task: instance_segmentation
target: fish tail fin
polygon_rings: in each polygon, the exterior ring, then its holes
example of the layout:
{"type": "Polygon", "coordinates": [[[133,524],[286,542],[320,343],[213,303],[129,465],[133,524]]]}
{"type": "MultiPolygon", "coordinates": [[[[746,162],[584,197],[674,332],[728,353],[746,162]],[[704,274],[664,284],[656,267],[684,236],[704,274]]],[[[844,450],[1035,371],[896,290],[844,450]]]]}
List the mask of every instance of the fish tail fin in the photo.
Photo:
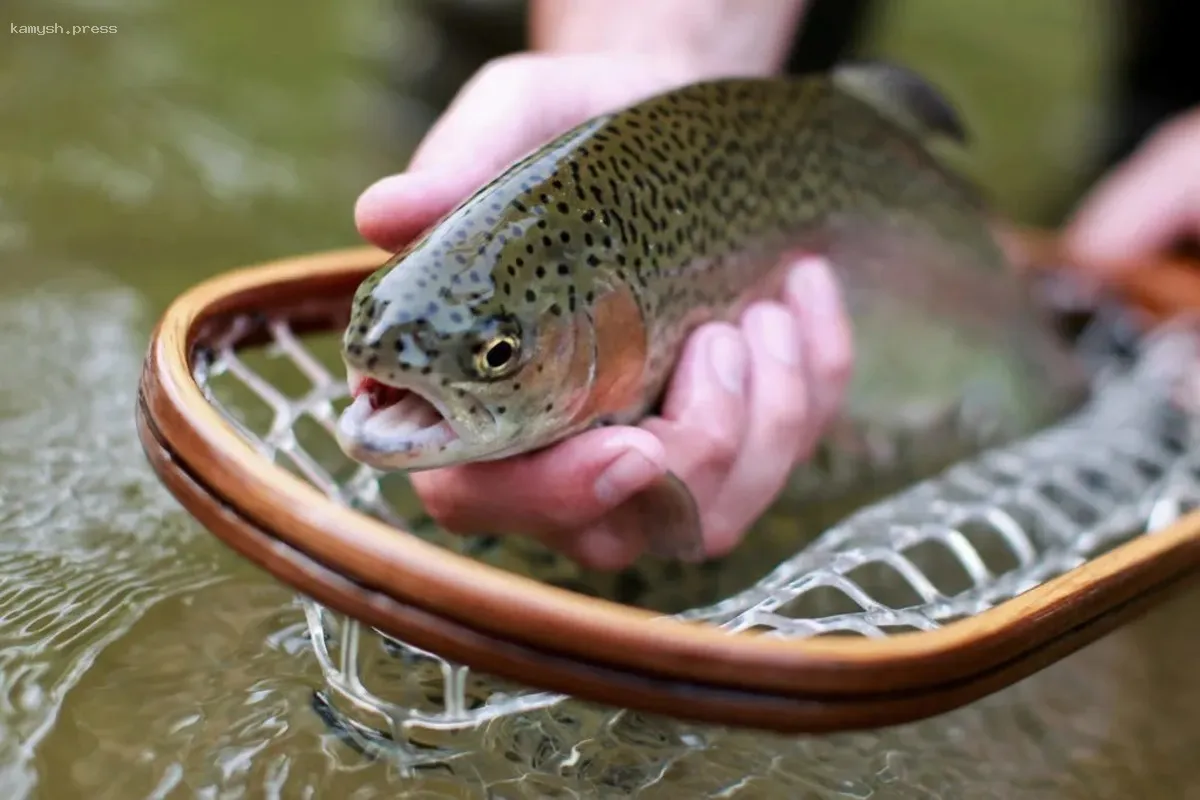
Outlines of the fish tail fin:
{"type": "Polygon", "coordinates": [[[969,135],[957,110],[939,89],[927,79],[914,71],[894,63],[878,60],[846,62],[835,66],[832,71],[832,80],[835,86],[862,101],[924,138],[935,136],[945,137],[961,145],[968,143],[969,135]]]}

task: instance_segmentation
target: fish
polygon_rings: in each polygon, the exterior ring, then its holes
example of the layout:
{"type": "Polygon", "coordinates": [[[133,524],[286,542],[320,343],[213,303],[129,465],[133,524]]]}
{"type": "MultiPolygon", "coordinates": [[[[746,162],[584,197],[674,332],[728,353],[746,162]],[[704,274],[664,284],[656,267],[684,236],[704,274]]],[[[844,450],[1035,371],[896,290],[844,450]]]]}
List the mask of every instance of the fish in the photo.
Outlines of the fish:
{"type": "MultiPolygon", "coordinates": [[[[595,426],[634,423],[656,410],[686,338],[699,324],[736,319],[748,304],[779,291],[784,265],[795,254],[823,254],[834,269],[854,333],[855,365],[848,397],[828,442],[901,429],[947,432],[946,420],[973,420],[978,442],[1003,440],[1037,429],[1078,406],[1088,394],[1088,378],[1000,244],[987,203],[976,186],[937,155],[935,142],[965,145],[970,137],[955,107],[934,84],[902,64],[857,60],[799,76],[712,79],[681,86],[587,120],[517,160],[364,279],[355,292],[341,346],[352,401],[337,421],[337,442],[350,458],[380,470],[408,472],[499,459],[539,450],[595,426]]],[[[621,518],[643,526],[652,555],[688,562],[704,559],[697,504],[682,479],[671,473],[626,502],[621,518]]]]}

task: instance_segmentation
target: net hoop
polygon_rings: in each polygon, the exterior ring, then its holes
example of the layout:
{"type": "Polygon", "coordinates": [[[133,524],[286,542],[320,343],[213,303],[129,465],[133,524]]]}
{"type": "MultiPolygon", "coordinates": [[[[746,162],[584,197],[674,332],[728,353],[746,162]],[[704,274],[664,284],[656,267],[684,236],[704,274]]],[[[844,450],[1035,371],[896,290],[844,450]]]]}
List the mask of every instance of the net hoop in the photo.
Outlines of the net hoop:
{"type": "MultiPolygon", "coordinates": [[[[1156,603],[1194,574],[1200,563],[1200,513],[1190,514],[1150,536],[1142,536],[988,610],[937,629],[876,639],[848,638],[782,640],[669,618],[540,583],[458,555],[349,508],[265,459],[211,406],[192,373],[199,353],[229,335],[234,321],[251,315],[263,329],[274,319],[287,318],[295,332],[341,328],[355,286],[389,254],[373,248],[354,248],[262,264],[221,275],[190,289],[170,305],[153,333],[138,389],[137,423],[145,451],[162,480],[193,516],[231,547],[306,596],[417,647],[488,673],[583,699],[699,720],[783,731],[821,731],[901,723],[961,706],[1039,670],[1103,635],[1156,603]]],[[[1159,318],[1200,306],[1200,281],[1194,267],[1183,261],[1166,261],[1132,272],[1119,288],[1128,299],[1159,318]]],[[[1043,234],[1022,233],[1017,241],[1030,262],[1055,264],[1053,240],[1043,234]]]]}

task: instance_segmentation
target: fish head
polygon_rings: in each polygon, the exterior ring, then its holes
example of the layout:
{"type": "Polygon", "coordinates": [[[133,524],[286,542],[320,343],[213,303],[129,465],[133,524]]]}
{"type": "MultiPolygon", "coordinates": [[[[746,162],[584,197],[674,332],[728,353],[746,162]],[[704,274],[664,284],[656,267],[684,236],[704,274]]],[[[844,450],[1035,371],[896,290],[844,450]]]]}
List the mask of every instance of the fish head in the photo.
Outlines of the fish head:
{"type": "Polygon", "coordinates": [[[537,281],[532,270],[528,276],[509,274],[513,250],[468,237],[448,246],[435,237],[421,243],[381,268],[358,288],[341,346],[353,401],[338,420],[337,439],[346,455],[378,469],[411,471],[507,457],[548,445],[577,429],[580,412],[589,395],[595,370],[594,331],[582,306],[574,302],[574,288],[566,281],[537,281]]]}

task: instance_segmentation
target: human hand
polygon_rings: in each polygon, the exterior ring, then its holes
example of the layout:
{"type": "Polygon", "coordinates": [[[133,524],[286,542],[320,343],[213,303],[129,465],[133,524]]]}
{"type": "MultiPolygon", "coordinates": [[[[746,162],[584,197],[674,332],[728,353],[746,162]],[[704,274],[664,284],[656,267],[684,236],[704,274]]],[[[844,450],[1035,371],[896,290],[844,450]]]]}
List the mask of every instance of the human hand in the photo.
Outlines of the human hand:
{"type": "Polygon", "coordinates": [[[484,66],[464,86],[418,147],[404,173],[384,178],[368,188],[360,197],[354,213],[361,234],[382,248],[397,250],[517,159],[547,141],[594,116],[621,107],[698,78],[700,70],[681,59],[667,57],[523,53],[497,59],[484,66]]]}
{"type": "MultiPolygon", "coordinates": [[[[835,280],[823,259],[800,258],[791,264],[782,297],[750,306],[735,324],[715,323],[701,327],[688,339],[667,391],[661,417],[648,418],[638,426],[615,426],[589,431],[538,452],[502,460],[415,473],[410,477],[427,510],[443,527],[463,533],[521,531],[589,566],[613,569],[627,565],[647,548],[636,525],[622,525],[617,506],[670,470],[687,483],[700,507],[708,556],[729,552],[782,488],[793,466],[810,454],[822,430],[840,404],[851,369],[851,341],[835,280]]],[[[386,249],[398,249],[523,153],[588,118],[693,79],[685,64],[645,58],[531,54],[499,60],[468,83],[422,144],[407,173],[386,178],[365,191],[356,208],[357,223],[364,236],[386,249]]]]}
{"type": "Polygon", "coordinates": [[[1102,273],[1128,266],[1172,248],[1179,240],[1191,237],[1200,238],[1200,108],[1170,120],[1151,135],[1133,155],[1105,176],[1079,206],[1064,232],[1064,244],[1069,255],[1078,263],[1094,267],[1102,273]]]}

